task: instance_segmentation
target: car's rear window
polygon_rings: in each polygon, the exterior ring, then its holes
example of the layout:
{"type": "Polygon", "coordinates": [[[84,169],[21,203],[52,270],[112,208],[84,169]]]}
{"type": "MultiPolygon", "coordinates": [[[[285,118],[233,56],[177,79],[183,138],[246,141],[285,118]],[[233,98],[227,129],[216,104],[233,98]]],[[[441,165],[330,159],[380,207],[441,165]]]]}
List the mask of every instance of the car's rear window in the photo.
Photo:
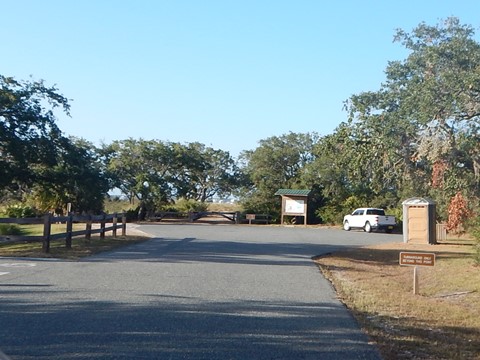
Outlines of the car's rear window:
{"type": "Polygon", "coordinates": [[[385,214],[384,210],[380,209],[368,209],[367,212],[368,215],[375,215],[384,216],[385,214]]]}

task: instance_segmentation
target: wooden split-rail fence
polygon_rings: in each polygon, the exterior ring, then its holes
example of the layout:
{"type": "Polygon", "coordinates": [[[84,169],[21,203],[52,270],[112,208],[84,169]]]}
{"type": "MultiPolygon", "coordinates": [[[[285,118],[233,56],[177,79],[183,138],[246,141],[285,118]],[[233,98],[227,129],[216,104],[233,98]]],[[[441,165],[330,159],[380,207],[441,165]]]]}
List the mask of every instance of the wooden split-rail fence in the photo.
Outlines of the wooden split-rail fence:
{"type": "Polygon", "coordinates": [[[80,236],[84,235],[88,241],[92,234],[100,234],[100,238],[104,238],[106,232],[112,231],[112,236],[116,238],[118,229],[121,230],[122,236],[126,236],[126,218],[125,214],[82,215],[54,216],[47,214],[42,217],[34,218],[0,218],[0,223],[16,224],[20,225],[39,224],[43,224],[43,235],[39,236],[5,235],[0,237],[10,241],[42,242],[42,250],[47,254],[50,249],[50,241],[53,240],[65,239],[65,244],[66,248],[71,248],[72,244],[72,238],[76,236],[80,236]],[[62,233],[51,234],[51,225],[57,223],[64,223],[66,226],[66,231],[62,233]],[[85,223],[85,230],[73,230],[73,223],[85,223]],[[99,225],[94,227],[94,223],[99,225]]]}

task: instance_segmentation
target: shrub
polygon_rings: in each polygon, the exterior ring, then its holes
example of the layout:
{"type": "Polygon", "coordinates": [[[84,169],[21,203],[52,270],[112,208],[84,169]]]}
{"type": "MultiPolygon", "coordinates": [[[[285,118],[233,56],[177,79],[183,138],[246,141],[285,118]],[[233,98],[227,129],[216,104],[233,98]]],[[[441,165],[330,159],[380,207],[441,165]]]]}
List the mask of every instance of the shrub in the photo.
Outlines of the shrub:
{"type": "Polygon", "coordinates": [[[397,229],[398,228],[402,229],[403,219],[403,207],[394,207],[396,208],[391,208],[385,209],[385,213],[388,215],[394,216],[396,220],[397,225],[397,229]]]}
{"type": "Polygon", "coordinates": [[[125,213],[127,223],[128,222],[132,222],[137,220],[138,218],[138,213],[139,209],[138,207],[135,209],[128,209],[125,213]]]}
{"type": "Polygon", "coordinates": [[[22,231],[20,227],[16,225],[12,224],[0,224],[0,235],[21,235],[22,233],[22,231]]]}
{"type": "Polygon", "coordinates": [[[337,224],[341,224],[343,220],[343,216],[347,214],[343,212],[339,206],[331,205],[326,205],[316,210],[316,215],[320,218],[322,223],[325,224],[331,224],[329,225],[337,224]]]}
{"type": "Polygon", "coordinates": [[[179,211],[175,206],[171,204],[167,204],[160,207],[159,211],[168,212],[179,212],[179,211]]]}
{"type": "Polygon", "coordinates": [[[6,216],[10,218],[21,218],[36,217],[37,215],[36,210],[33,208],[29,206],[18,204],[16,205],[8,206],[5,212],[6,216]]]}
{"type": "Polygon", "coordinates": [[[189,199],[181,198],[176,202],[175,207],[176,209],[181,212],[196,212],[207,211],[208,207],[208,203],[200,202],[195,200],[189,199]]]}
{"type": "Polygon", "coordinates": [[[472,215],[471,211],[468,207],[467,201],[461,193],[457,191],[457,193],[451,200],[449,205],[448,212],[447,231],[456,232],[460,234],[464,232],[464,225],[472,215]]]}

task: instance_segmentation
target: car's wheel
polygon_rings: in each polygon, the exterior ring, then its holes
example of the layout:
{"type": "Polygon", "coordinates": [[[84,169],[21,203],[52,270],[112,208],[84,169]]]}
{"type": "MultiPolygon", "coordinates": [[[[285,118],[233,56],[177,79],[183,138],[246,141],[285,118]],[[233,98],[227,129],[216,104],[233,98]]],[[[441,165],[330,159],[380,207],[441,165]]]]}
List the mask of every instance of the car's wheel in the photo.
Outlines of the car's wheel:
{"type": "Polygon", "coordinates": [[[372,230],[371,224],[367,221],[365,224],[364,229],[365,232],[370,233],[372,230]]]}
{"type": "Polygon", "coordinates": [[[345,221],[343,225],[343,229],[346,231],[349,231],[351,229],[349,224],[348,221],[345,221]]]}

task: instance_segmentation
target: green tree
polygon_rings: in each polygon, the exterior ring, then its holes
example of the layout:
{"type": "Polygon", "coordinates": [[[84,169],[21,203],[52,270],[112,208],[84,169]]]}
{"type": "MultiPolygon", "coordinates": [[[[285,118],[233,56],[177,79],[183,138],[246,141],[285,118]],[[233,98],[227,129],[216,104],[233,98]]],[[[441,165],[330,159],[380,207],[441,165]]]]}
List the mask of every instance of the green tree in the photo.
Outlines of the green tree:
{"type": "MultiPolygon", "coordinates": [[[[342,203],[355,191],[354,186],[351,182],[351,157],[355,152],[354,142],[349,135],[351,129],[345,124],[341,124],[333,134],[322,137],[313,147],[312,152],[314,160],[308,164],[304,176],[306,182],[316,185],[322,195],[323,199],[327,203],[322,203],[320,208],[315,209],[322,222],[331,223],[337,222],[337,214],[341,214],[344,212],[342,203]]],[[[364,191],[356,189],[358,193],[364,191]]]]}
{"type": "Polygon", "coordinates": [[[242,152],[241,157],[243,164],[243,170],[250,182],[243,190],[242,202],[246,210],[261,213],[278,214],[280,210],[280,202],[279,198],[274,196],[275,192],[280,188],[301,189],[307,186],[303,178],[303,173],[307,164],[313,161],[312,149],[318,138],[318,134],[312,133],[302,134],[290,132],[284,135],[271,137],[260,141],[258,146],[255,150],[242,152]]]}
{"type": "Polygon", "coordinates": [[[216,150],[199,143],[182,144],[152,140],[139,140],[129,139],[122,141],[117,141],[103,148],[102,152],[105,160],[109,176],[112,180],[112,186],[119,188],[122,192],[132,200],[136,199],[140,201],[141,212],[151,212],[178,199],[194,200],[204,202],[216,195],[230,194],[236,186],[238,169],[233,159],[228,152],[216,150]]]}
{"type": "Polygon", "coordinates": [[[404,83],[400,98],[400,110],[414,122],[418,124],[421,130],[418,135],[418,158],[427,160],[431,165],[440,164],[444,167],[445,175],[450,175],[451,183],[457,182],[458,186],[446,186],[448,181],[436,184],[438,188],[443,188],[449,198],[466,186],[477,191],[480,179],[480,138],[479,134],[480,124],[480,45],[473,37],[475,32],[471,26],[462,25],[457,18],[449,18],[436,26],[429,26],[422,23],[410,33],[398,30],[396,37],[411,53],[403,63],[392,63],[388,71],[390,83],[404,83]]]}
{"type": "MultiPolygon", "coordinates": [[[[350,113],[349,125],[352,138],[357,140],[353,152],[358,155],[356,164],[355,156],[351,155],[354,168],[373,194],[378,194],[383,190],[392,191],[400,198],[406,196],[431,196],[438,202],[444,218],[448,201],[458,190],[467,188],[471,198],[478,198],[479,176],[480,76],[480,46],[473,38],[473,29],[469,26],[461,25],[457,18],[450,18],[435,26],[421,24],[410,33],[400,30],[396,32],[395,40],[402,43],[410,53],[405,60],[389,62],[385,72],[387,79],[377,92],[365,92],[352,96],[346,104],[350,113]]],[[[355,183],[350,174],[348,183],[355,183]]]]}
{"type": "Polygon", "coordinates": [[[103,201],[109,189],[109,184],[104,172],[97,150],[92,144],[82,139],[70,138],[64,138],[61,142],[61,146],[57,152],[54,166],[46,167],[37,173],[37,181],[32,187],[29,197],[34,203],[36,208],[45,212],[54,209],[58,212],[63,212],[66,208],[67,203],[72,203],[72,211],[79,212],[91,212],[98,213],[103,210],[103,201]]]}
{"type": "Polygon", "coordinates": [[[132,204],[136,200],[140,201],[140,216],[143,217],[145,213],[153,211],[158,207],[168,202],[171,198],[172,191],[170,181],[172,177],[172,170],[174,162],[174,157],[171,148],[163,143],[158,141],[141,139],[137,140],[131,138],[123,141],[115,141],[109,145],[105,145],[102,150],[108,176],[111,180],[111,186],[120,189],[121,192],[128,197],[132,204]]]}
{"type": "Polygon", "coordinates": [[[175,197],[180,198],[191,199],[204,202],[216,196],[228,196],[234,191],[238,183],[239,175],[239,170],[235,161],[228,152],[221,150],[217,150],[200,143],[196,142],[184,145],[177,143],[171,144],[176,161],[173,165],[174,169],[174,179],[175,197]]]}
{"type": "Polygon", "coordinates": [[[0,189],[14,191],[18,194],[29,189],[27,188],[37,181],[37,172],[43,168],[55,165],[56,152],[63,137],[55,122],[54,109],[60,107],[68,116],[70,107],[67,99],[59,93],[55,86],[51,87],[46,86],[43,81],[18,81],[12,78],[0,75],[0,189]]]}

